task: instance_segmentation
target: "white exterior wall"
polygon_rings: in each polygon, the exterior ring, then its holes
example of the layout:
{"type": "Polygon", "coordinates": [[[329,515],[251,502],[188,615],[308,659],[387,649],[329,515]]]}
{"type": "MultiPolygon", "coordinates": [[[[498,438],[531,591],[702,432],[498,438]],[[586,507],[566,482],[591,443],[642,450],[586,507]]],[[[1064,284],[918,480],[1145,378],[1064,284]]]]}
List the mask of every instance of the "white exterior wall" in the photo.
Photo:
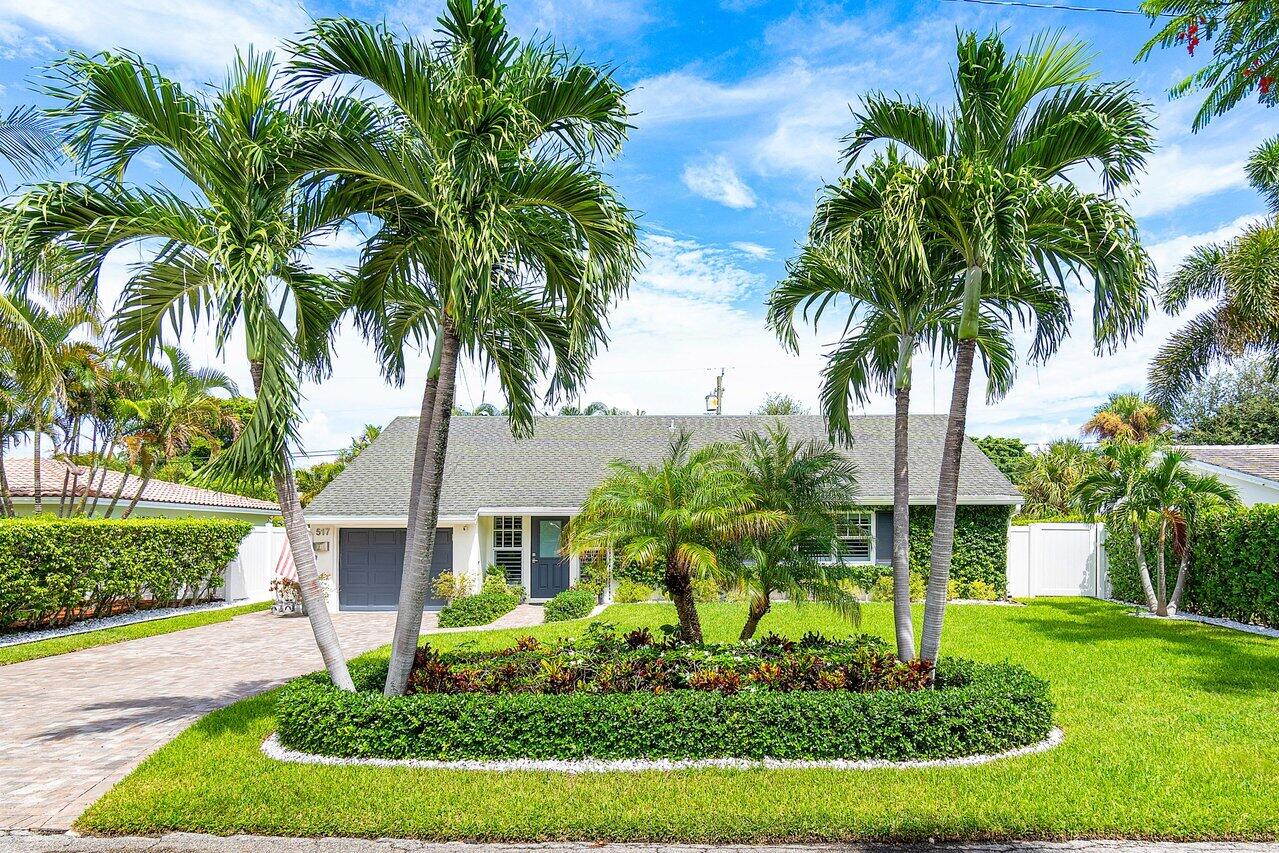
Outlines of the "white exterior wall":
{"type": "Polygon", "coordinates": [[[1102,524],[1073,523],[1046,523],[1027,525],[1014,525],[1009,528],[1008,559],[1007,570],[1009,593],[1012,597],[1061,596],[1109,597],[1110,591],[1104,542],[1106,530],[1102,524]]]}
{"type": "Polygon", "coordinates": [[[1188,467],[1202,474],[1212,474],[1237,491],[1243,504],[1249,507],[1259,504],[1270,504],[1279,503],[1279,484],[1272,481],[1223,467],[1191,460],[1186,463],[1188,467]]]}

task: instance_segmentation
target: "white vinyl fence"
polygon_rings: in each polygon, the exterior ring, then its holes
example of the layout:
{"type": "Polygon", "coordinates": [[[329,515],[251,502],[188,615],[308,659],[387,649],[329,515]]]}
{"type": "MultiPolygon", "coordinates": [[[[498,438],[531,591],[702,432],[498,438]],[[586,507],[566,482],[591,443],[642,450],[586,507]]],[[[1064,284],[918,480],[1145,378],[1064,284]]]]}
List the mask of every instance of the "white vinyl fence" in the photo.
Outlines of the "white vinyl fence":
{"type": "Polygon", "coordinates": [[[1106,598],[1110,593],[1104,544],[1105,525],[1082,523],[1043,523],[1027,525],[1014,525],[1009,528],[1008,557],[1008,582],[1010,595],[1014,597],[1055,596],[1079,596],[1106,598]]]}
{"type": "Polygon", "coordinates": [[[271,600],[272,594],[269,588],[281,551],[287,540],[284,528],[268,524],[255,526],[241,543],[238,557],[228,565],[225,575],[224,597],[227,602],[255,602],[271,600]]]}

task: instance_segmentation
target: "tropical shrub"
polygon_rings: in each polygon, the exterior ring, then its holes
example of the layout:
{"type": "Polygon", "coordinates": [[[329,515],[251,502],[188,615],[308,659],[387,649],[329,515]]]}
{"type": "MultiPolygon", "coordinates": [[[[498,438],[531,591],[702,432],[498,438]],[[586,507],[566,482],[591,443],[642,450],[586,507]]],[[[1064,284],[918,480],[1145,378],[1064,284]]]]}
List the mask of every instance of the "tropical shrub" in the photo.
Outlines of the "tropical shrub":
{"type": "MultiPolygon", "coordinates": [[[[1192,519],[1190,560],[1182,606],[1183,611],[1279,628],[1279,505],[1258,505],[1245,509],[1212,511],[1192,519]]],[[[1106,549],[1112,598],[1142,604],[1144,596],[1137,568],[1132,537],[1127,527],[1117,529],[1108,522],[1106,549]]],[[[1148,561],[1153,561],[1157,545],[1157,526],[1153,522],[1143,526],[1142,538],[1148,561]]],[[[1176,565],[1174,550],[1169,542],[1167,557],[1169,565],[1176,565]]]]}
{"type": "Polygon", "coordinates": [[[575,586],[558,594],[545,604],[544,611],[544,621],[548,623],[582,618],[588,616],[594,608],[597,602],[597,595],[589,589],[579,586],[575,586]]]}
{"type": "Polygon", "coordinates": [[[646,601],[652,598],[654,591],[653,587],[630,580],[622,580],[618,584],[614,594],[614,600],[618,603],[634,603],[646,601]]]}
{"type": "MultiPolygon", "coordinates": [[[[950,577],[960,581],[982,581],[1002,591],[1007,587],[1007,531],[1012,507],[961,505],[956,508],[955,540],[950,577]]],[[[910,514],[910,562],[912,574],[927,576],[931,561],[934,507],[928,506],[912,506],[910,514]]]]}
{"type": "Polygon", "coordinates": [[[505,582],[503,591],[491,591],[487,589],[490,584],[486,581],[486,591],[479,594],[456,599],[439,612],[438,625],[443,628],[488,625],[501,616],[514,610],[520,603],[520,596],[505,589],[505,582]]]}
{"type": "Polygon", "coordinates": [[[452,601],[468,596],[471,590],[470,579],[467,575],[455,574],[451,572],[442,572],[431,581],[431,590],[436,597],[452,601]]]}
{"type": "Polygon", "coordinates": [[[719,601],[721,597],[721,590],[717,581],[713,578],[694,578],[691,583],[692,587],[692,592],[694,601],[700,603],[719,601]]]}
{"type": "Polygon", "coordinates": [[[239,545],[252,528],[248,522],[205,519],[136,518],[111,520],[78,518],[60,519],[47,516],[0,520],[0,628],[64,625],[76,620],[136,609],[148,605],[192,604],[209,598],[222,583],[225,566],[237,556],[239,545]]]}
{"type": "Polygon", "coordinates": [[[549,647],[530,638],[497,653],[420,653],[408,696],[385,697],[378,692],[387,663],[365,661],[352,666],[361,694],[342,693],[320,673],[293,681],[282,691],[276,706],[279,735],[285,746],[307,752],[348,757],[442,759],[712,758],[721,757],[811,759],[930,759],[1000,751],[1040,741],[1052,727],[1052,706],[1045,683],[1020,667],[947,659],[935,673],[934,689],[919,689],[930,674],[926,663],[900,664],[882,640],[865,637],[838,642],[814,636],[797,641],[776,637],[727,646],[687,646],[655,641],[643,630],[621,637],[605,629],[584,642],[549,647]]]}

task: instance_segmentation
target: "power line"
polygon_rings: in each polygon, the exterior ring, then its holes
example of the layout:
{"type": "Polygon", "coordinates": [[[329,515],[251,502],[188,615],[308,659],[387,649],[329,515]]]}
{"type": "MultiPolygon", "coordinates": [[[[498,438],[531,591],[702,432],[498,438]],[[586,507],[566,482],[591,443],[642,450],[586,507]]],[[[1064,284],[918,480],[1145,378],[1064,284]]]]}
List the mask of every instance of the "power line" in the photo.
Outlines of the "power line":
{"type": "MultiPolygon", "coordinates": [[[[1146,13],[1139,10],[1081,6],[1066,4],[1060,4],[1029,2],[1025,0],[944,0],[944,2],[967,3],[995,6],[1010,7],[1018,7],[1047,10],[1082,12],[1093,12],[1145,17],[1149,17],[1146,13]]],[[[1171,13],[1157,13],[1156,17],[1178,17],[1171,13]]]]}

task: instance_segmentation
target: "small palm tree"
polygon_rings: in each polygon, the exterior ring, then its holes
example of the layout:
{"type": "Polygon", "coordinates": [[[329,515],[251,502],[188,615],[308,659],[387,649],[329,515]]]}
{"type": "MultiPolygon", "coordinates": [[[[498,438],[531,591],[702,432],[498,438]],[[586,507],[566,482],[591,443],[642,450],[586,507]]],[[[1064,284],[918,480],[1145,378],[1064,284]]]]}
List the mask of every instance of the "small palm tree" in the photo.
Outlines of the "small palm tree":
{"type": "Polygon", "coordinates": [[[144,374],[142,397],[127,403],[135,411],[137,426],[124,440],[132,465],[138,467],[140,482],[121,518],[129,517],[151,481],[157,467],[189,451],[197,441],[204,442],[215,454],[222,448],[215,432],[226,425],[238,431],[239,423],[227,424],[229,415],[211,391],[220,390],[236,395],[238,389],[225,373],[211,369],[194,370],[186,354],[175,347],[167,346],[162,349],[168,363],[152,365],[144,374]]]}
{"type": "Polygon", "coordinates": [[[1167,613],[1174,616],[1179,609],[1185,591],[1192,548],[1193,531],[1198,520],[1205,512],[1218,509],[1232,509],[1240,506],[1241,502],[1237,491],[1213,475],[1199,474],[1187,470],[1182,476],[1174,501],[1176,511],[1171,520],[1174,526],[1174,551],[1179,560],[1177,577],[1173,591],[1167,605],[1167,613]]]}
{"type": "Polygon", "coordinates": [[[1142,398],[1138,393],[1113,393],[1106,403],[1096,409],[1093,415],[1082,427],[1082,433],[1103,440],[1121,439],[1140,442],[1165,434],[1171,427],[1169,419],[1163,408],[1142,398]]]}
{"type": "Polygon", "coordinates": [[[1157,509],[1159,501],[1152,489],[1149,473],[1155,450],[1153,444],[1117,441],[1104,444],[1099,451],[1102,467],[1082,479],[1076,490],[1079,504],[1086,513],[1107,515],[1116,524],[1127,526],[1132,537],[1134,552],[1144,596],[1150,613],[1158,612],[1160,605],[1151,577],[1142,539],[1142,526],[1157,509]]]}
{"type": "MultiPolygon", "coordinates": [[[[981,304],[994,294],[1012,295],[1024,289],[1059,291],[1058,307],[1067,307],[1067,287],[1087,275],[1094,283],[1093,333],[1098,348],[1112,348],[1143,328],[1155,275],[1133,218],[1114,194],[1135,179],[1152,147],[1151,110],[1130,83],[1097,84],[1084,45],[1050,36],[1037,38],[1023,51],[1009,55],[1000,35],[959,34],[954,105],[943,111],[923,102],[878,93],[865,98],[847,142],[846,160],[851,166],[875,142],[895,143],[918,162],[913,168],[899,170],[886,195],[899,225],[900,251],[923,258],[931,245],[944,245],[963,267],[964,303],[957,334],[954,385],[940,467],[932,554],[920,656],[933,661],[939,656],[953,546],[959,474],[974,359],[982,325],[981,304]],[[1105,194],[1083,191],[1069,178],[1084,165],[1099,170],[1105,194]]],[[[1050,357],[1070,330],[1066,311],[1021,318],[1035,320],[1034,358],[1050,357]]],[[[864,203],[853,196],[838,199],[854,210],[864,203]]]]}
{"type": "Polygon", "coordinates": [[[855,465],[827,443],[793,441],[787,429],[779,424],[765,433],[743,432],[739,438],[742,448],[740,463],[749,487],[754,491],[756,510],[772,510],[785,515],[784,524],[741,541],[728,565],[729,573],[749,602],[748,616],[739,637],[742,641],[753,637],[761,619],[769,612],[773,594],[784,593],[796,606],[815,599],[856,624],[859,617],[858,600],[841,587],[828,559],[839,552],[837,533],[841,513],[853,502],[857,486],[855,465]]]}
{"type": "Polygon", "coordinates": [[[1160,404],[1176,403],[1183,391],[1205,376],[1216,363],[1259,354],[1274,363],[1279,344],[1279,220],[1279,136],[1263,143],[1252,155],[1246,167],[1250,183],[1266,202],[1269,215],[1228,242],[1196,247],[1164,284],[1161,296],[1162,308],[1172,316],[1180,313],[1196,300],[1215,300],[1214,304],[1169,337],[1152,361],[1149,376],[1150,394],[1160,404]]]}
{"type": "Polygon", "coordinates": [[[1031,455],[1016,477],[1016,484],[1025,499],[1020,514],[1033,518],[1041,518],[1070,515],[1078,510],[1077,488],[1082,480],[1100,469],[1098,454],[1075,439],[1060,439],[1049,443],[1044,449],[1031,455]]]}
{"type": "Polygon", "coordinates": [[[725,575],[720,554],[752,537],[780,530],[788,519],[784,511],[758,507],[757,498],[732,447],[715,444],[692,451],[690,434],[683,432],[673,438],[664,460],[653,466],[641,466],[625,461],[611,462],[606,478],[589,493],[582,510],[569,527],[568,550],[576,555],[609,550],[623,563],[657,571],[676,608],[682,637],[689,643],[702,643],[703,635],[692,591],[693,578],[725,575]]]}

